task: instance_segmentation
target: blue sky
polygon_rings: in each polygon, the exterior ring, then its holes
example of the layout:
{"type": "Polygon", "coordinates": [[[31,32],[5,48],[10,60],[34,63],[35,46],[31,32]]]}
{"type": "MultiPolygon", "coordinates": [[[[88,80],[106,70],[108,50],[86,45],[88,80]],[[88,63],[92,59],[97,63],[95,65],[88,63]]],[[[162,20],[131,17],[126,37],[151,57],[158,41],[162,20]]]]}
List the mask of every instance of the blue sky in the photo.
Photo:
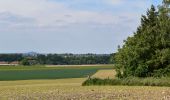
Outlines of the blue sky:
{"type": "Polygon", "coordinates": [[[128,36],[132,36],[137,27],[140,23],[140,18],[152,4],[156,5],[161,4],[161,0],[0,0],[0,53],[20,53],[32,51],[43,53],[112,53],[117,51],[117,46],[122,45],[122,41],[128,37],[128,36]]]}

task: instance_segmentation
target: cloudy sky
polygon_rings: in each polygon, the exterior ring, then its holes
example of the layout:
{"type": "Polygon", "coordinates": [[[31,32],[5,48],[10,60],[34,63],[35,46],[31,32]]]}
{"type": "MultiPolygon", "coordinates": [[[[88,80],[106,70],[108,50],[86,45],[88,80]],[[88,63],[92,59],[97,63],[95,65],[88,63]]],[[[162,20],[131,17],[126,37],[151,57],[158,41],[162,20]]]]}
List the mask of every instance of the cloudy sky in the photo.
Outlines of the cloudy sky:
{"type": "Polygon", "coordinates": [[[145,14],[146,10],[153,4],[157,5],[160,4],[161,0],[0,0],[0,53],[20,53],[33,51],[43,53],[111,53],[116,52],[118,45],[122,45],[122,41],[133,34],[140,22],[140,18],[142,14],[145,14]]]}

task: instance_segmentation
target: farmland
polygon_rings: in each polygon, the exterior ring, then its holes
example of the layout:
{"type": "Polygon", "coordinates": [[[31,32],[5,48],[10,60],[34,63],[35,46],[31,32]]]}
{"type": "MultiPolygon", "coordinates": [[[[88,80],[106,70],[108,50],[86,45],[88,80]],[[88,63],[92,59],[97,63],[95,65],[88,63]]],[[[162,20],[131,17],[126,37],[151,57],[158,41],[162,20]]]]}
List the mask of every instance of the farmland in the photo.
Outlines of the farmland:
{"type": "Polygon", "coordinates": [[[107,78],[111,79],[114,79],[116,74],[116,71],[112,69],[106,69],[108,70],[104,69],[106,70],[101,70],[97,71],[94,75],[91,76],[91,78],[96,78],[105,79],[109,79],[107,78]]]}
{"type": "Polygon", "coordinates": [[[67,79],[47,80],[32,80],[12,81],[1,81],[0,84],[0,100],[116,100],[124,99],[129,100],[139,100],[137,99],[146,100],[169,100],[170,98],[170,88],[166,87],[142,87],[137,86],[133,87],[129,86],[81,86],[81,83],[87,78],[74,78],[72,79],[67,79]]]}
{"type": "Polygon", "coordinates": [[[151,100],[158,100],[163,99],[161,100],[166,100],[170,99],[170,88],[168,87],[157,87],[135,86],[82,86],[82,83],[87,79],[87,75],[92,75],[92,77],[103,78],[114,78],[115,72],[113,69],[113,65],[103,65],[101,66],[26,66],[28,67],[20,66],[1,66],[0,76],[2,81],[0,81],[0,100],[104,100],[123,99],[127,99],[134,100],[139,99],[146,100],[150,99],[151,100]],[[9,73],[4,73],[7,72],[9,73]]]}
{"type": "Polygon", "coordinates": [[[95,65],[97,66],[71,66],[67,67],[63,66],[0,66],[0,79],[1,81],[18,80],[22,80],[39,79],[55,79],[72,78],[81,78],[86,77],[93,74],[97,71],[101,69],[113,69],[113,65],[107,65],[99,66],[95,65]]]}

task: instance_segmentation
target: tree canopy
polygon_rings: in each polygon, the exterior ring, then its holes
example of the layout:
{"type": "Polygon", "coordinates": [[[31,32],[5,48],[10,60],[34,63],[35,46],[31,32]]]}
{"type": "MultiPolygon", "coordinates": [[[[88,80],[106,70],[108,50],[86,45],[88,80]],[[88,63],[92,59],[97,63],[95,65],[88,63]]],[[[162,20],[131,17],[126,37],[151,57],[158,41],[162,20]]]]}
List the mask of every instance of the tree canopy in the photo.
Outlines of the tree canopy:
{"type": "MultiPolygon", "coordinates": [[[[141,25],[136,29],[138,30],[134,33],[133,37],[128,37],[121,49],[120,47],[115,57],[117,76],[120,77],[126,77],[130,76],[141,77],[146,77],[157,76],[155,77],[166,76],[170,71],[170,19],[168,10],[165,10],[169,7],[164,5],[159,7],[157,11],[153,4],[149,10],[148,10],[146,15],[142,15],[141,20],[141,25]]],[[[169,3],[170,1],[166,0],[167,1],[164,0],[165,3],[169,3]]]]}

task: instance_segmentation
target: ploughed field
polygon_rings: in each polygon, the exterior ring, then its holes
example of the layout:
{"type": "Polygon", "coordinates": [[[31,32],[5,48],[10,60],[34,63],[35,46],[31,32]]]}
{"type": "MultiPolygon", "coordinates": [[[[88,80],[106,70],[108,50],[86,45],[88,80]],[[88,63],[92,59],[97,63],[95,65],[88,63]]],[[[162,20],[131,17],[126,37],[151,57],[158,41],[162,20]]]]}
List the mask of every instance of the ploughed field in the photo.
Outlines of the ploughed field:
{"type": "Polygon", "coordinates": [[[0,100],[170,100],[170,88],[168,87],[145,87],[133,86],[135,87],[127,86],[81,86],[81,83],[87,78],[74,78],[72,79],[67,79],[47,80],[32,80],[12,81],[0,81],[0,100]]]}
{"type": "Polygon", "coordinates": [[[115,76],[115,72],[112,65],[104,65],[100,66],[40,66],[26,67],[20,66],[16,67],[12,66],[6,67],[8,66],[1,66],[0,69],[0,100],[170,100],[170,87],[158,87],[136,86],[82,86],[82,83],[86,80],[88,75],[91,75],[91,77],[102,78],[114,78],[115,76]]]}
{"type": "Polygon", "coordinates": [[[78,66],[74,65],[76,66],[71,65],[73,66],[0,66],[0,81],[18,80],[22,80],[39,79],[55,79],[72,78],[83,78],[92,75],[99,70],[104,69],[113,69],[113,65],[92,65],[87,66],[87,65],[78,66]]]}

